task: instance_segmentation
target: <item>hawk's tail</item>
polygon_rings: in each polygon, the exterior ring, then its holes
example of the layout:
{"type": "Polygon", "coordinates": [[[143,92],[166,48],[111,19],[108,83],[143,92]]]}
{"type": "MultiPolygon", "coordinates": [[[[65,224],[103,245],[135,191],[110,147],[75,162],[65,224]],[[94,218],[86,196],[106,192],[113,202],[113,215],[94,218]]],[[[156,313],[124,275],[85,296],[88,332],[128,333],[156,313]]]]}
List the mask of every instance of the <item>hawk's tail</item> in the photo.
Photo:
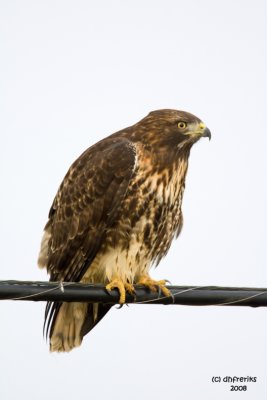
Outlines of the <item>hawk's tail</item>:
{"type": "Polygon", "coordinates": [[[49,332],[50,346],[50,352],[67,352],[80,345],[84,337],[89,331],[95,327],[98,322],[102,319],[112,306],[98,303],[88,303],[72,302],[70,303],[48,303],[46,308],[45,323],[47,327],[47,336],[49,332]]]}

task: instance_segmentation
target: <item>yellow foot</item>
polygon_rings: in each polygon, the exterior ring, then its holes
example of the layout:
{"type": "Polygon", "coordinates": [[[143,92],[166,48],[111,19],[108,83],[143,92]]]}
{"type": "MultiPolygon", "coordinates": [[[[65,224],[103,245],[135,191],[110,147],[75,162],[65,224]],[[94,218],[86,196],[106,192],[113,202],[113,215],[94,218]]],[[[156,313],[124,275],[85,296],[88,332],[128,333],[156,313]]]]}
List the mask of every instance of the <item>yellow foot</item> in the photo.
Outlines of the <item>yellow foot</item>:
{"type": "Polygon", "coordinates": [[[137,283],[138,284],[143,285],[147,288],[153,292],[161,291],[163,295],[168,297],[172,296],[171,292],[166,287],[167,280],[161,280],[157,281],[150,278],[149,276],[145,275],[146,276],[142,276],[137,283]]]}
{"type": "Polygon", "coordinates": [[[110,292],[112,289],[117,288],[119,292],[120,296],[119,302],[120,304],[124,304],[126,300],[126,292],[131,293],[129,294],[134,295],[135,293],[134,287],[132,284],[125,282],[124,282],[119,278],[115,278],[107,285],[105,286],[106,290],[110,292]]]}

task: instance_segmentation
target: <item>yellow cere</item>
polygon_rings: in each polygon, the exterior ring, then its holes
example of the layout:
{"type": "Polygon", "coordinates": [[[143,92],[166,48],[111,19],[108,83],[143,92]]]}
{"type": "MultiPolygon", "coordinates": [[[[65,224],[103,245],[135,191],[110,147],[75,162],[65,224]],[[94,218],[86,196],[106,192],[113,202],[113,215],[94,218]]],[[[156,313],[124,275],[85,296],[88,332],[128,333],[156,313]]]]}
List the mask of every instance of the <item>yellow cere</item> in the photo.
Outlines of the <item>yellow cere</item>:
{"type": "Polygon", "coordinates": [[[205,129],[206,126],[205,125],[202,121],[199,125],[200,129],[205,129]]]}

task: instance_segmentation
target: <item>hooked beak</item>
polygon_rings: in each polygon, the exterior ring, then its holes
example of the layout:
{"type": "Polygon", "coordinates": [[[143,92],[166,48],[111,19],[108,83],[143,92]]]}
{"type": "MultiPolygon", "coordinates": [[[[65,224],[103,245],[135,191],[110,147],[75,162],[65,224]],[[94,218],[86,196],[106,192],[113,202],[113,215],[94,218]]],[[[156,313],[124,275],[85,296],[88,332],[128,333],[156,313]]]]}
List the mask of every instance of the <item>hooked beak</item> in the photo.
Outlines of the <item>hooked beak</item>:
{"type": "Polygon", "coordinates": [[[208,137],[210,141],[211,137],[211,133],[209,129],[210,128],[205,127],[202,134],[202,137],[208,137]]]}

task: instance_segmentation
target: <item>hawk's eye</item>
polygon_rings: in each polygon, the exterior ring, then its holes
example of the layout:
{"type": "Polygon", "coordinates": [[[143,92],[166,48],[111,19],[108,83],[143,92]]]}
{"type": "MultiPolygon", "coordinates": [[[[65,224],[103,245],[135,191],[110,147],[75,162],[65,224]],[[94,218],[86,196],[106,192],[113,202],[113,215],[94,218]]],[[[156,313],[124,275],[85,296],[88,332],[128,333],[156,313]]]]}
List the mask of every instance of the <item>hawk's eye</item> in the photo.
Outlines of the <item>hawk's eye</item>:
{"type": "Polygon", "coordinates": [[[183,121],[179,121],[181,122],[178,122],[178,128],[182,130],[186,128],[187,124],[187,123],[183,121]]]}

